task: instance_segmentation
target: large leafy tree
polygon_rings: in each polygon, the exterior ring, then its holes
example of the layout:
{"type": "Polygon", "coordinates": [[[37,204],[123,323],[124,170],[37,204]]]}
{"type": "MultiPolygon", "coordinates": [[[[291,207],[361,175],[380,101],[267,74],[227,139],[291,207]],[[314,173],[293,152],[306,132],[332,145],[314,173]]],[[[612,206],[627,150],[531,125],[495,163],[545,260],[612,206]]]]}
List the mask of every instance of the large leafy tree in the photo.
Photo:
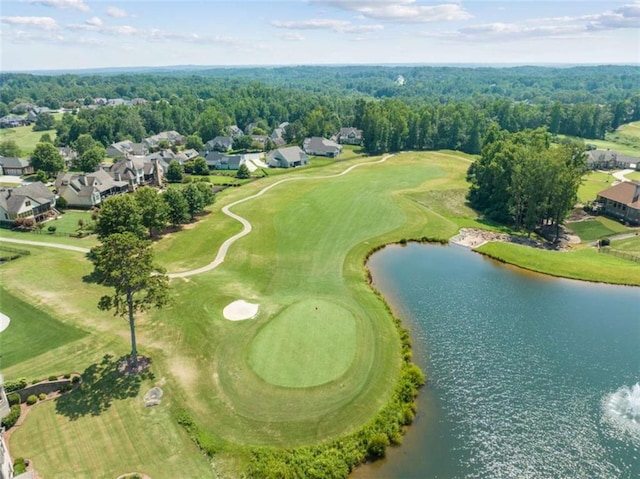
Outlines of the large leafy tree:
{"type": "Polygon", "coordinates": [[[113,310],[115,315],[127,320],[130,328],[131,346],[131,361],[135,370],[138,365],[138,358],[135,328],[135,317],[137,313],[153,308],[160,308],[168,303],[168,279],[164,269],[154,264],[154,257],[149,241],[142,240],[132,232],[112,234],[104,239],[102,244],[91,249],[89,257],[94,266],[94,276],[98,284],[113,288],[112,293],[101,297],[97,307],[102,310],[113,310]]]}
{"type": "Polygon", "coordinates": [[[44,112],[39,114],[35,124],[32,131],[43,131],[53,129],[55,125],[55,119],[52,114],[44,112]]]}
{"type": "Polygon", "coordinates": [[[92,172],[96,170],[100,164],[104,159],[106,155],[106,151],[102,145],[96,142],[96,145],[85,151],[80,155],[76,162],[76,166],[83,172],[92,172]]]}
{"type": "Polygon", "coordinates": [[[184,169],[182,165],[177,161],[172,161],[169,165],[166,176],[169,182],[176,182],[178,183],[182,181],[184,177],[184,169]]]}
{"type": "Polygon", "coordinates": [[[146,233],[146,229],[142,221],[142,213],[136,200],[133,195],[121,195],[113,196],[105,200],[100,207],[95,227],[95,231],[100,239],[103,240],[112,234],[129,232],[142,239],[146,233]]]}
{"type": "Polygon", "coordinates": [[[192,219],[197,215],[202,213],[206,206],[212,205],[216,197],[211,187],[208,183],[202,182],[192,183],[185,186],[182,192],[188,204],[189,212],[192,219]]]}
{"type": "Polygon", "coordinates": [[[64,160],[54,145],[50,143],[38,143],[35,148],[31,156],[30,165],[36,170],[44,171],[47,175],[52,176],[63,170],[64,170],[65,164],[64,160]]]}
{"type": "Polygon", "coordinates": [[[0,142],[0,156],[9,157],[20,157],[21,151],[17,143],[13,140],[10,139],[0,142]]]}
{"type": "Polygon", "coordinates": [[[166,204],[168,209],[168,221],[174,226],[187,223],[190,219],[189,209],[189,205],[186,199],[180,190],[176,189],[168,189],[162,196],[163,200],[166,204]]]}
{"type": "Polygon", "coordinates": [[[146,186],[137,189],[134,196],[142,215],[142,224],[148,229],[150,237],[154,237],[156,234],[167,226],[169,219],[169,209],[161,194],[156,189],[146,186]]]}

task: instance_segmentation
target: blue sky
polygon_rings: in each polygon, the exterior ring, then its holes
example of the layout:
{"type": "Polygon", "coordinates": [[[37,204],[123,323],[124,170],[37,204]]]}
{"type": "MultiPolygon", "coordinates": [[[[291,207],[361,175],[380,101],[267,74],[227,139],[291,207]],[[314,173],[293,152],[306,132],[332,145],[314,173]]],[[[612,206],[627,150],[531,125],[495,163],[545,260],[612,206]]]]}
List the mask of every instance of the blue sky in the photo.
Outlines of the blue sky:
{"type": "Polygon", "coordinates": [[[614,1],[485,1],[479,0],[440,2],[420,0],[227,0],[191,1],[143,0],[123,2],[81,0],[2,0],[0,11],[0,67],[1,71],[109,67],[183,65],[259,65],[387,63],[512,63],[518,64],[583,63],[640,63],[640,0],[614,1]]]}

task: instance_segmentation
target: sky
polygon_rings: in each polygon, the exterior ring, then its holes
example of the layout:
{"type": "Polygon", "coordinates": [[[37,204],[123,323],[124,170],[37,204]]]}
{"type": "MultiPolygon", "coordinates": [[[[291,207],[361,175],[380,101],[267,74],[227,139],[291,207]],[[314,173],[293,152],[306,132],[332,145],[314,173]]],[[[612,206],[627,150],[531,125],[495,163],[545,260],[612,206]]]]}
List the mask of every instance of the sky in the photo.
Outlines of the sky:
{"type": "Polygon", "coordinates": [[[196,65],[405,64],[409,63],[426,64],[458,63],[469,64],[640,64],[640,0],[615,1],[535,0],[486,1],[364,0],[222,0],[181,1],[177,0],[136,0],[124,2],[106,0],[3,0],[0,4],[0,70],[59,70],[113,67],[196,65]]]}

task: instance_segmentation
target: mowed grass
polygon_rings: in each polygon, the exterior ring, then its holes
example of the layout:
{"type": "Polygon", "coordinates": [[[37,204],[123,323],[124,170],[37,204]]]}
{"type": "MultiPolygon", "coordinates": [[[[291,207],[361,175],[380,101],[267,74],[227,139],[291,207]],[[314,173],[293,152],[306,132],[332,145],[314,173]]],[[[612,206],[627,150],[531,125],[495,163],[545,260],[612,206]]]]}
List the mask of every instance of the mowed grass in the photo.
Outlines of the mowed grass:
{"type": "Polygon", "coordinates": [[[43,131],[33,131],[33,125],[13,128],[8,128],[0,129],[0,141],[10,140],[14,140],[21,151],[21,156],[28,156],[32,153],[43,134],[47,133],[50,135],[51,139],[55,141],[56,133],[55,129],[43,131]]]}
{"type": "Polygon", "coordinates": [[[568,252],[559,252],[537,249],[509,243],[498,243],[494,242],[483,245],[476,250],[501,261],[517,265],[522,268],[554,276],[591,281],[597,281],[640,286],[640,263],[636,263],[611,255],[600,253],[594,248],[584,247],[568,252]]]}
{"type": "Polygon", "coordinates": [[[604,173],[592,171],[584,175],[580,186],[578,190],[578,200],[583,203],[590,201],[595,201],[598,193],[612,186],[612,182],[617,181],[610,173],[604,173]]]}
{"type": "Polygon", "coordinates": [[[317,299],[309,299],[291,305],[265,325],[252,342],[249,351],[249,365],[264,380],[274,385],[298,388],[317,386],[341,377],[350,366],[355,355],[357,341],[355,319],[349,311],[333,302],[317,299]]]}
{"type": "Polygon", "coordinates": [[[582,241],[592,241],[616,234],[626,233],[630,231],[629,229],[619,222],[603,216],[600,216],[590,220],[568,223],[565,225],[572,231],[579,236],[582,241]]]}
{"type": "MultiPolygon", "coordinates": [[[[34,358],[41,354],[82,338],[88,333],[71,325],[62,323],[47,313],[21,300],[0,287],[0,311],[8,316],[11,320],[8,328],[0,334],[0,369],[3,370],[28,359],[34,358]],[[33,334],[38,331],[46,331],[46,334],[33,334]]],[[[69,371],[56,371],[56,373],[65,373],[69,371]]]]}
{"type": "Polygon", "coordinates": [[[45,230],[50,226],[56,226],[56,233],[72,234],[77,232],[80,227],[79,223],[81,220],[84,225],[87,225],[93,223],[91,211],[77,210],[66,210],[63,214],[56,219],[45,223],[45,230]]]}
{"type": "Polygon", "coordinates": [[[628,179],[633,181],[640,182],[640,171],[633,171],[635,172],[628,173],[624,176],[628,179]]]}
{"type": "Polygon", "coordinates": [[[613,240],[611,243],[610,248],[615,250],[633,254],[640,254],[640,236],[633,236],[635,237],[618,240],[613,240]]]}

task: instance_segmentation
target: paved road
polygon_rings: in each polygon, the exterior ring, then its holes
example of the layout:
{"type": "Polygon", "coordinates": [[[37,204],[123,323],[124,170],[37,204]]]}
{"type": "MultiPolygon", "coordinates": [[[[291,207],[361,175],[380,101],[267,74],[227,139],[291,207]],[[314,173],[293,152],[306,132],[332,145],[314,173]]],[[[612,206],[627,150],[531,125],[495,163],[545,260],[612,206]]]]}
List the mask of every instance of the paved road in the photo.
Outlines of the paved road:
{"type": "Polygon", "coordinates": [[[33,246],[38,246],[54,248],[80,252],[85,254],[89,252],[89,249],[70,245],[59,244],[34,241],[17,239],[5,238],[0,237],[0,242],[4,242],[24,245],[33,246]]]}

